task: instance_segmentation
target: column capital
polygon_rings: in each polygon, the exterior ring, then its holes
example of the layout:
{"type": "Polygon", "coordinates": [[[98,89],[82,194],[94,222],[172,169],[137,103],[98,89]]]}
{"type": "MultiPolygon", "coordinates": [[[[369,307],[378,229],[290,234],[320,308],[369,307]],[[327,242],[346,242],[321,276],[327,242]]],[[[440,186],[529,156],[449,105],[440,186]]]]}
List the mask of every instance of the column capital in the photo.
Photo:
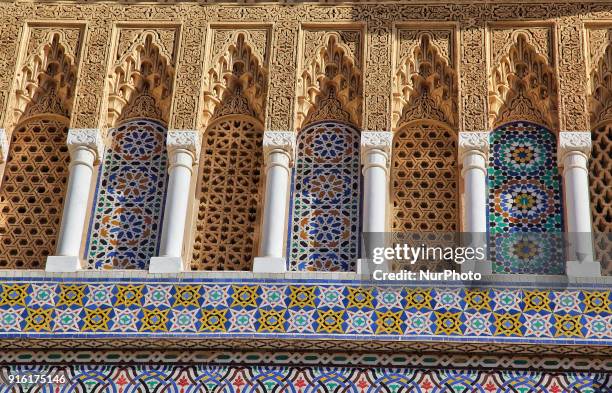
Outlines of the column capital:
{"type": "Polygon", "coordinates": [[[577,152],[582,154],[587,158],[590,156],[592,147],[591,133],[587,131],[563,131],[559,133],[558,148],[557,156],[558,155],[559,166],[562,166],[566,155],[572,152],[577,152]]]}
{"type": "Polygon", "coordinates": [[[99,129],[95,128],[72,128],[68,130],[67,140],[67,144],[69,151],[72,157],[74,151],[75,151],[79,148],[86,148],[92,151],[95,155],[94,162],[98,162],[103,155],[104,147],[104,142],[99,129]]]}
{"type": "Polygon", "coordinates": [[[0,163],[2,163],[6,161],[8,156],[9,144],[5,129],[0,129],[0,163]]]}
{"type": "Polygon", "coordinates": [[[383,152],[388,158],[391,153],[391,149],[393,141],[393,133],[390,131],[362,131],[361,136],[360,145],[361,149],[362,161],[366,162],[365,161],[364,157],[371,150],[379,150],[383,152]]]}
{"type": "Polygon", "coordinates": [[[201,142],[200,133],[195,130],[169,130],[167,134],[167,139],[166,143],[169,154],[179,149],[186,150],[193,154],[196,162],[199,158],[201,149],[201,142]]]}
{"type": "Polygon", "coordinates": [[[271,131],[269,130],[264,132],[263,141],[263,149],[266,156],[273,150],[284,150],[292,156],[295,148],[296,142],[296,133],[292,131],[271,131]]]}
{"type": "Polygon", "coordinates": [[[475,151],[478,152],[486,158],[488,155],[490,147],[489,138],[489,132],[467,132],[459,132],[458,137],[458,151],[460,160],[466,153],[475,151]]]}

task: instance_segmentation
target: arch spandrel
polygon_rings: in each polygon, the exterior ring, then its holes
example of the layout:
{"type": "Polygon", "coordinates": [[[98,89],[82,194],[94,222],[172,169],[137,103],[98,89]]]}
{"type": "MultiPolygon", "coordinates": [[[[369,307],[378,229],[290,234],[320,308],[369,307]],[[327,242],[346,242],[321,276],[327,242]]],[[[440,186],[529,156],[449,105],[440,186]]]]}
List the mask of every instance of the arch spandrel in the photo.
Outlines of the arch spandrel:
{"type": "Polygon", "coordinates": [[[202,125],[206,127],[219,116],[219,111],[229,114],[234,110],[244,111],[244,108],[231,108],[231,105],[244,105],[242,101],[246,101],[246,105],[249,109],[250,115],[263,123],[265,111],[265,99],[267,91],[268,76],[267,61],[260,52],[263,48],[257,47],[265,44],[265,38],[263,43],[257,38],[255,32],[243,30],[230,33],[222,30],[224,37],[214,44],[225,48],[212,58],[211,65],[205,76],[204,99],[202,117],[202,125]],[[227,103],[234,97],[242,97],[241,99],[237,99],[228,107],[227,103]]]}
{"type": "Polygon", "coordinates": [[[553,131],[557,131],[559,127],[558,98],[558,83],[554,66],[549,63],[549,57],[541,53],[542,48],[537,48],[526,32],[518,31],[511,35],[512,44],[506,44],[497,56],[489,83],[489,122],[491,127],[498,127],[506,123],[517,121],[527,121],[540,124],[553,131]]]}
{"type": "Polygon", "coordinates": [[[135,43],[118,60],[114,65],[111,75],[107,79],[107,85],[109,90],[108,101],[107,126],[111,128],[118,126],[120,122],[130,119],[143,118],[150,118],[167,124],[172,100],[172,90],[175,72],[173,61],[168,55],[153,31],[147,31],[139,35],[135,43]],[[150,105],[132,110],[134,106],[142,105],[144,100],[153,101],[155,105],[150,105]],[[151,113],[143,113],[150,108],[157,108],[151,113]]]}
{"type": "Polygon", "coordinates": [[[305,59],[305,63],[298,82],[297,112],[295,125],[297,130],[314,121],[325,120],[339,120],[349,122],[359,127],[362,123],[362,104],[363,100],[362,73],[358,63],[351,49],[343,43],[340,34],[334,32],[324,34],[320,45],[315,48],[311,56],[305,59]],[[329,98],[334,98],[337,102],[330,102],[329,98]],[[329,112],[321,115],[320,111],[329,112]]]}

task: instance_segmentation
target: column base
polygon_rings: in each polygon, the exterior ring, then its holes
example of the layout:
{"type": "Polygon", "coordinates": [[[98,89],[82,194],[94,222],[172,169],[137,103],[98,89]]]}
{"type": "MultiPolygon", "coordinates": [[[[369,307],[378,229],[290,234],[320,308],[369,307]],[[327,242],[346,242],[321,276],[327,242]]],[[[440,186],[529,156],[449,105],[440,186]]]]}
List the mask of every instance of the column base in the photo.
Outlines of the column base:
{"type": "Polygon", "coordinates": [[[601,267],[600,262],[594,261],[566,261],[566,275],[570,277],[601,277],[601,267]]]}
{"type": "Polygon", "coordinates": [[[152,257],[150,260],[149,273],[179,273],[184,271],[182,257],[166,257],[152,257]]]}
{"type": "Polygon", "coordinates": [[[460,265],[460,270],[462,273],[466,273],[470,272],[479,273],[484,276],[485,275],[492,275],[492,265],[491,261],[487,260],[479,261],[471,261],[466,261],[460,265]]]}
{"type": "Polygon", "coordinates": [[[285,258],[273,257],[255,257],[253,264],[253,273],[283,273],[287,272],[286,262],[285,258]]]}
{"type": "Polygon", "coordinates": [[[81,270],[81,262],[77,256],[48,256],[46,262],[45,271],[50,272],[76,272],[81,270]]]}

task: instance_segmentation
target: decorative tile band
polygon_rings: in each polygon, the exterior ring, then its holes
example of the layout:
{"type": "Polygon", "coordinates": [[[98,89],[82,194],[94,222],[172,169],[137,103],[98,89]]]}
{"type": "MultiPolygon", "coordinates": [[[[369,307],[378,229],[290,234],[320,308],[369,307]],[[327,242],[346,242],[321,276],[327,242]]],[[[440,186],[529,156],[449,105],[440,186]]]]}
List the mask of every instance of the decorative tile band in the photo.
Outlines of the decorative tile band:
{"type": "Polygon", "coordinates": [[[132,393],[146,391],[152,393],[226,392],[230,393],[249,392],[298,392],[302,393],[329,392],[369,393],[384,392],[438,393],[443,392],[544,392],[548,393],[567,392],[595,393],[604,392],[612,385],[612,375],[605,373],[574,373],[518,371],[488,371],[445,369],[422,370],[406,368],[380,368],[306,366],[300,367],[274,366],[179,365],[142,365],[122,366],[100,365],[63,365],[59,366],[37,365],[0,367],[0,393],[52,391],[60,393],[88,391],[98,391],[132,393]],[[41,389],[41,384],[27,384],[28,379],[36,375],[42,375],[53,380],[41,389]],[[9,378],[27,383],[9,383],[9,378]]]}
{"type": "Polygon", "coordinates": [[[418,351],[414,352],[391,351],[385,352],[345,352],[321,350],[313,351],[288,351],[284,350],[270,351],[247,350],[241,351],[215,351],[191,349],[189,351],[173,349],[159,350],[142,350],[131,348],[129,351],[119,350],[76,349],[68,351],[64,349],[48,350],[22,350],[0,351],[0,364],[13,365],[43,364],[54,365],[79,364],[83,365],[100,364],[110,365],[141,364],[201,364],[257,366],[265,365],[284,366],[310,366],[380,368],[401,368],[409,365],[413,368],[467,368],[475,370],[522,369],[564,372],[574,371],[587,372],[612,371],[612,359],[606,356],[589,356],[585,354],[569,356],[565,355],[543,355],[539,352],[537,357],[521,355],[495,354],[478,354],[471,352],[430,354],[418,351]]]}
{"type": "Polygon", "coordinates": [[[185,282],[89,281],[33,280],[29,282],[8,280],[0,285],[0,338],[34,338],[38,337],[69,338],[115,337],[238,338],[249,337],[279,339],[426,340],[508,342],[519,343],[612,345],[612,295],[609,289],[563,289],[547,290],[534,288],[390,287],[335,283],[302,284],[268,281],[185,282]]]}

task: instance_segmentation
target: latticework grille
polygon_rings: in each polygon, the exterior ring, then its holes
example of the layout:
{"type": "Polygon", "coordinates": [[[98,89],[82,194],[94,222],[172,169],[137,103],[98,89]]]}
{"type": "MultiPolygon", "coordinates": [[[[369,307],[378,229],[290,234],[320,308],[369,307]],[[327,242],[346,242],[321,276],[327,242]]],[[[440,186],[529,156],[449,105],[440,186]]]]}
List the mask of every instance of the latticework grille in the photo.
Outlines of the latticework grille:
{"type": "Polygon", "coordinates": [[[263,168],[263,155],[262,146],[263,130],[248,118],[241,117],[228,120],[222,120],[211,125],[204,134],[200,165],[201,170],[199,185],[200,197],[193,254],[191,265],[192,270],[250,270],[255,249],[256,225],[258,218],[259,203],[262,199],[261,186],[261,176],[263,168]]]}
{"type": "Polygon", "coordinates": [[[612,146],[612,122],[595,128],[592,133],[593,144],[592,153],[589,170],[591,207],[593,219],[593,229],[596,233],[595,238],[595,245],[596,259],[601,262],[603,275],[612,275],[612,244],[605,234],[612,232],[612,160],[611,156],[612,146]]]}
{"type": "Polygon", "coordinates": [[[32,269],[43,268],[47,257],[54,253],[61,220],[62,209],[67,182],[69,157],[66,144],[67,128],[63,121],[38,118],[26,121],[16,127],[12,134],[9,154],[0,190],[0,268],[27,268],[32,269]]]}
{"type": "MultiPolygon", "coordinates": [[[[438,235],[455,232],[458,227],[458,188],[457,184],[458,172],[456,154],[456,138],[453,132],[442,127],[424,123],[406,126],[395,133],[393,144],[391,176],[392,180],[392,200],[393,204],[392,227],[394,232],[398,233],[398,237],[406,241],[421,232],[434,232],[438,235]]],[[[453,268],[453,264],[447,261],[428,261],[427,265],[419,264],[399,264],[393,267],[411,270],[418,269],[441,270],[453,268]]],[[[433,244],[430,240],[429,245],[433,244]]]]}
{"type": "Polygon", "coordinates": [[[393,232],[415,232],[419,231],[454,232],[458,227],[458,214],[457,203],[458,199],[457,184],[458,172],[456,154],[456,139],[450,131],[426,123],[403,128],[396,133],[393,143],[392,158],[393,216],[393,232]]]}

